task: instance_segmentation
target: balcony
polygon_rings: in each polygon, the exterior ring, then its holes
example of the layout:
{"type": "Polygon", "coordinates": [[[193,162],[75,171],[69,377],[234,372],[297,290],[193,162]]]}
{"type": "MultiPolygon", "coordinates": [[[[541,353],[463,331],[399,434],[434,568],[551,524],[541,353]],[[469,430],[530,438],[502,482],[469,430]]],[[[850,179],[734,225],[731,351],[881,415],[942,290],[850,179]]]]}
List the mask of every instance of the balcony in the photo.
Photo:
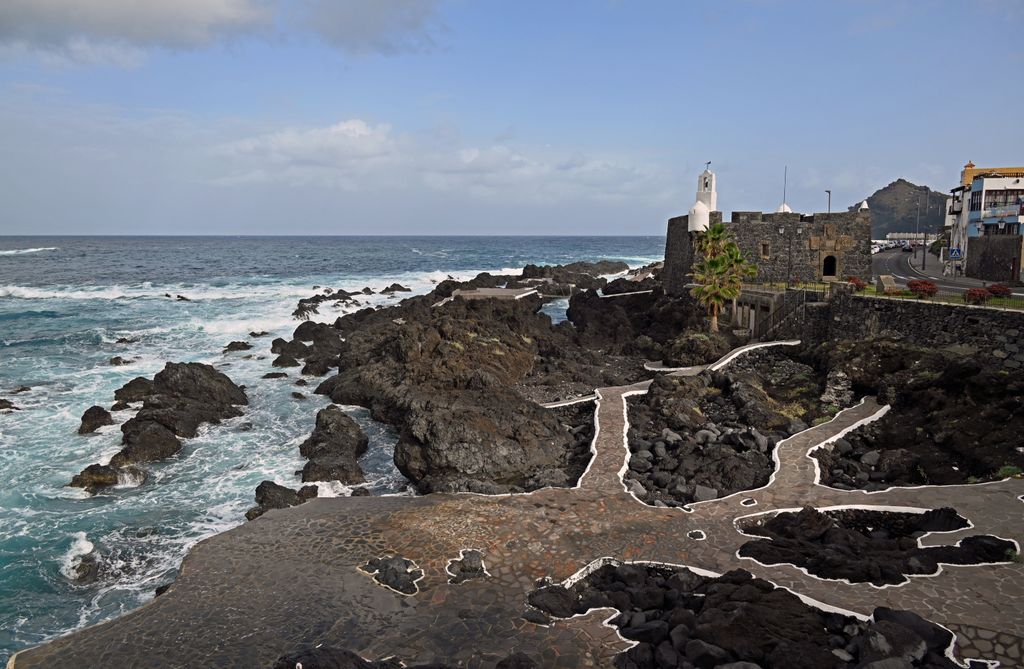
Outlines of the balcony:
{"type": "Polygon", "coordinates": [[[980,213],[980,218],[987,220],[992,219],[1015,217],[1024,215],[1024,204],[1009,204],[983,209],[980,213]]]}

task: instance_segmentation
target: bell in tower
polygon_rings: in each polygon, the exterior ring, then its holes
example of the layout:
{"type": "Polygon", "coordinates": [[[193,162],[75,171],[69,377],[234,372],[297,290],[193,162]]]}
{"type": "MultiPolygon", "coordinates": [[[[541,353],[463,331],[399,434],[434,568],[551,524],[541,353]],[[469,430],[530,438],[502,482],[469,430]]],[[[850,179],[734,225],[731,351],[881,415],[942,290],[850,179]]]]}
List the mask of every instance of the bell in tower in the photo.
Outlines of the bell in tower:
{"type": "Polygon", "coordinates": [[[696,197],[697,201],[703,203],[709,211],[717,211],[717,201],[716,178],[715,174],[710,169],[710,160],[706,165],[706,169],[699,175],[698,180],[696,197]]]}

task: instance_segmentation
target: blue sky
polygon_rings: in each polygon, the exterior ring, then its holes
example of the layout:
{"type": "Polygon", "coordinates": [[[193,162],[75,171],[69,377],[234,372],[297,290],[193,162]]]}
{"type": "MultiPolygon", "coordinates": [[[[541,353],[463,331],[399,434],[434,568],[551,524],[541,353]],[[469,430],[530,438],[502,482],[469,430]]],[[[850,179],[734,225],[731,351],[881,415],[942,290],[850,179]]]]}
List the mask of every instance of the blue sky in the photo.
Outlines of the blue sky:
{"type": "Polygon", "coordinates": [[[736,2],[369,0],[5,0],[0,7],[0,234],[384,234],[661,234],[666,220],[692,205],[696,175],[708,159],[718,174],[720,209],[773,210],[781,200],[783,166],[789,165],[789,202],[798,211],[822,210],[830,187],[835,208],[852,204],[900,176],[948,191],[968,158],[980,165],[1024,164],[1022,0],[942,2],[745,0],[736,2]]]}

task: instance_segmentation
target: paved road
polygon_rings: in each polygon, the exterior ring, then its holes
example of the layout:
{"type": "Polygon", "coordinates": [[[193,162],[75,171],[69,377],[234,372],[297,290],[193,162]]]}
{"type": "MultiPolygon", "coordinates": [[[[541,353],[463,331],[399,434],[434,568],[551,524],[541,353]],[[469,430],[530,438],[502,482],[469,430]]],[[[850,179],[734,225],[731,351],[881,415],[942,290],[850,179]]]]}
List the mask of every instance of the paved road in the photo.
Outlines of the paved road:
{"type": "MultiPolygon", "coordinates": [[[[921,268],[922,253],[906,253],[898,249],[881,252],[872,256],[872,274],[876,277],[883,274],[892,275],[898,285],[905,285],[907,281],[917,279],[927,279],[935,283],[943,291],[961,291],[971,288],[984,286],[994,283],[965,277],[942,276],[942,264],[935,256],[929,255],[924,269],[921,268]]],[[[1013,295],[1024,296],[1024,292],[1016,291],[1013,295]]]]}

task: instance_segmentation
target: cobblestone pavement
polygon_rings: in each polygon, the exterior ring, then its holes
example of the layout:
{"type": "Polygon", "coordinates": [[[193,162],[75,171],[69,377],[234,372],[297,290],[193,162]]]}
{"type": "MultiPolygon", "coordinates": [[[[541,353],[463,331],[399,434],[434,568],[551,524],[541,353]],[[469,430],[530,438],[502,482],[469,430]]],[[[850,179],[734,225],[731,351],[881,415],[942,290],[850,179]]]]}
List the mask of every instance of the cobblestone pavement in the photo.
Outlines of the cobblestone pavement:
{"type": "Polygon", "coordinates": [[[905,585],[886,588],[821,580],[788,565],[764,566],[735,554],[747,539],[736,529],[746,515],[810,505],[821,507],[843,505],[930,508],[950,505],[974,524],[969,530],[926,536],[926,545],[953,543],[967,534],[987,533],[1021,541],[1024,480],[977,485],[894,489],[877,493],[839,491],[815,484],[815,464],[808,451],[884,411],[871,398],[779,444],[777,473],[766,487],[691,506],[688,510],[651,507],[627,493],[620,477],[625,465],[626,397],[646,391],[646,383],[597,391],[595,457],[576,489],[547,489],[520,495],[435,494],[419,497],[320,498],[294,508],[271,511],[256,520],[202,542],[185,558],[179,577],[167,594],[122,617],[21,652],[10,660],[9,669],[80,667],[267,667],[283,653],[305,644],[336,644],[373,659],[396,656],[408,663],[438,661],[483,668],[520,649],[548,667],[603,667],[628,646],[605,621],[613,612],[604,610],[543,626],[523,620],[527,595],[541,577],[564,580],[599,558],[681,564],[718,572],[740,567],[825,605],[867,616],[878,605],[912,610],[956,632],[962,656],[997,659],[1005,666],[1020,666],[1024,631],[1024,565],[1015,563],[973,567],[945,567],[935,577],[912,577],[905,585]],[[407,597],[380,585],[358,567],[371,558],[394,555],[410,559],[424,572],[416,594],[407,597]],[[445,568],[464,548],[482,551],[487,577],[450,585],[445,568]],[[697,529],[705,538],[689,537],[697,529]]]}

